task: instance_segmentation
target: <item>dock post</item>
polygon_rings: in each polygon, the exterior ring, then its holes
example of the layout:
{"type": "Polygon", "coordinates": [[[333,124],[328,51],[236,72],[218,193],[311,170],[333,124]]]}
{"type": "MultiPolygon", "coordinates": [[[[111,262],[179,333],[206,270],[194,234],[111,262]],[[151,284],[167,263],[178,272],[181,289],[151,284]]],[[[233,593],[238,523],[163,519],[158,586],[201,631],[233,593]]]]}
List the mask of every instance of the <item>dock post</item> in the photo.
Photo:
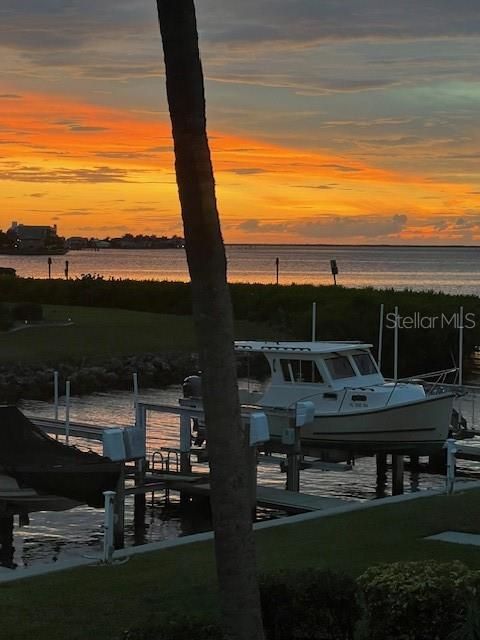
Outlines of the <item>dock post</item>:
{"type": "Polygon", "coordinates": [[[125,497],[125,464],[121,462],[121,470],[119,479],[117,485],[116,497],[114,503],[114,509],[115,513],[114,518],[114,531],[113,538],[114,548],[117,549],[123,548],[124,544],[125,497]]]}
{"type": "Polygon", "coordinates": [[[299,455],[294,451],[287,454],[287,469],[286,490],[291,491],[298,492],[300,484],[300,474],[299,455]]]}
{"type": "Polygon", "coordinates": [[[11,568],[16,566],[13,559],[14,557],[13,530],[14,520],[13,514],[10,513],[5,509],[0,506],[0,560],[4,566],[11,568]]]}
{"type": "Polygon", "coordinates": [[[69,443],[70,429],[70,390],[71,392],[70,385],[70,380],[66,380],[65,401],[65,442],[68,446],[69,443]]]}
{"type": "MultiPolygon", "coordinates": [[[[183,410],[180,414],[180,473],[185,474],[191,473],[191,460],[190,456],[191,444],[191,419],[188,413],[183,410]]],[[[186,492],[180,490],[180,500],[181,506],[190,503],[190,498],[186,492]]]]}
{"type": "Polygon", "coordinates": [[[446,453],[444,449],[429,455],[428,468],[429,473],[444,474],[446,473],[446,453]]]}
{"type": "Polygon", "coordinates": [[[257,453],[257,446],[250,446],[249,456],[250,476],[250,498],[252,518],[254,522],[256,517],[257,495],[257,460],[258,462],[257,453]]]}
{"type": "Polygon", "coordinates": [[[400,495],[404,493],[404,459],[403,455],[395,454],[392,453],[392,495],[400,495]]]}
{"type": "Polygon", "coordinates": [[[300,488],[300,454],[301,450],[300,439],[300,429],[296,428],[295,421],[294,419],[292,422],[292,429],[294,433],[294,443],[289,448],[287,455],[287,469],[286,490],[290,491],[299,492],[300,488]]]}
{"type": "Polygon", "coordinates": [[[445,446],[447,453],[447,461],[446,484],[446,491],[447,495],[453,494],[455,489],[455,479],[456,451],[455,440],[452,438],[448,438],[446,442],[445,446]]]}
{"type": "Polygon", "coordinates": [[[58,421],[59,411],[59,375],[58,371],[54,371],[54,418],[57,422],[58,421]]]}
{"type": "MultiPolygon", "coordinates": [[[[146,450],[146,425],[147,419],[145,406],[139,402],[138,395],[138,377],[136,373],[133,374],[134,394],[135,428],[142,432],[142,441],[143,457],[139,458],[135,460],[135,473],[134,477],[135,487],[141,486],[145,484],[145,479],[147,467],[146,450]]],[[[135,524],[140,523],[144,524],[146,505],[146,494],[142,492],[134,495],[134,520],[135,524]]]]}
{"type": "Polygon", "coordinates": [[[114,549],[114,514],[115,492],[111,491],[103,491],[105,508],[104,517],[104,530],[103,551],[103,555],[102,559],[103,563],[107,564],[111,563],[114,549]]]}
{"type": "MultiPolygon", "coordinates": [[[[145,519],[146,505],[146,495],[143,491],[140,493],[134,495],[134,519],[135,525],[139,523],[143,524],[145,519]]],[[[146,458],[140,458],[135,461],[135,487],[140,487],[145,484],[146,466],[146,458]]]]}
{"type": "Polygon", "coordinates": [[[410,460],[410,465],[413,467],[417,467],[419,464],[419,455],[415,454],[414,456],[413,454],[409,456],[410,460]]]}
{"type": "Polygon", "coordinates": [[[379,499],[385,497],[385,491],[387,483],[387,454],[383,452],[379,452],[375,454],[376,460],[376,494],[379,499]]]}

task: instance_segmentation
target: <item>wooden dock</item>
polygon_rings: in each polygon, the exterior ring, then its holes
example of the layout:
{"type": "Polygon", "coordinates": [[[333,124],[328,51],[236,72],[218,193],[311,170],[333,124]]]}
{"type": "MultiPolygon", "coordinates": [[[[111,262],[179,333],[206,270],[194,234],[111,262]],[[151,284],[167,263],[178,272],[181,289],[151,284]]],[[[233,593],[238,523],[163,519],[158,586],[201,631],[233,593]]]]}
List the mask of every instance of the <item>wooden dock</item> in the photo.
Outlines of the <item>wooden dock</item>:
{"type": "MultiPolygon", "coordinates": [[[[101,442],[103,438],[103,433],[105,429],[110,428],[107,426],[102,426],[73,422],[69,422],[69,433],[71,437],[77,437],[101,442]]],[[[47,433],[55,435],[65,435],[65,421],[46,418],[30,417],[29,419],[37,426],[47,433]]]]}
{"type": "Polygon", "coordinates": [[[320,496],[295,492],[277,488],[257,485],[257,504],[262,506],[271,507],[276,507],[295,512],[302,512],[323,510],[346,505],[355,501],[320,496]]]}
{"type": "Polygon", "coordinates": [[[459,459],[471,461],[480,461],[480,442],[468,444],[461,444],[460,441],[456,441],[456,458],[459,459]]]}
{"type": "MultiPolygon", "coordinates": [[[[257,505],[270,508],[277,508],[292,512],[303,512],[323,510],[344,505],[355,501],[306,494],[257,484],[257,505]]],[[[191,496],[203,496],[208,497],[210,493],[210,485],[208,481],[208,474],[185,474],[173,473],[162,473],[148,474],[144,488],[148,491],[147,487],[159,487],[163,484],[165,488],[176,491],[180,491],[191,496]]]]}

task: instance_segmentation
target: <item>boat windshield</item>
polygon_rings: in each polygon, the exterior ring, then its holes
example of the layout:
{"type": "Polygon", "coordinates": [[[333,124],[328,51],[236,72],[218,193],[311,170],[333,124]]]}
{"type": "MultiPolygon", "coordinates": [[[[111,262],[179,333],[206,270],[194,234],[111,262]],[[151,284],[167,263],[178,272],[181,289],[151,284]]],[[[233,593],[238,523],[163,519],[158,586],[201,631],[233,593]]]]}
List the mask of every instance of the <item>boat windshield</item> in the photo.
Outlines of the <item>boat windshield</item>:
{"type": "Polygon", "coordinates": [[[298,383],[318,383],[323,384],[323,379],[315,361],[310,360],[292,359],[282,359],[280,361],[284,380],[287,382],[298,383]]]}
{"type": "Polygon", "coordinates": [[[361,375],[366,375],[377,374],[378,372],[377,368],[373,359],[369,352],[364,352],[362,353],[354,354],[353,358],[358,369],[361,375]]]}
{"type": "Polygon", "coordinates": [[[351,364],[349,360],[346,356],[337,356],[333,357],[327,358],[326,357],[325,362],[332,379],[340,379],[354,377],[356,375],[351,364]]]}

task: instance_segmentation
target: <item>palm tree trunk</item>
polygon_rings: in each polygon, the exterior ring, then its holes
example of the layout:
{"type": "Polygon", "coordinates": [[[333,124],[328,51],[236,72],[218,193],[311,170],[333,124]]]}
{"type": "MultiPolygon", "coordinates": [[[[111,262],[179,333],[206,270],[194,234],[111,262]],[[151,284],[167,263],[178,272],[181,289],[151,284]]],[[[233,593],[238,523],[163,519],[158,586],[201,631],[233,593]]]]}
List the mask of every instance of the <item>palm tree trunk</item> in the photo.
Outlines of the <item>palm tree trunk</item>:
{"type": "Polygon", "coordinates": [[[156,0],[165,59],[167,93],[173,132],[177,180],[183,220],[188,265],[190,271],[194,319],[199,351],[210,463],[211,498],[220,599],[225,629],[228,638],[239,640],[254,640],[263,638],[250,507],[249,447],[247,433],[241,422],[233,342],[234,338],[232,306],[226,276],[226,258],[217,209],[214,178],[206,130],[205,102],[203,76],[199,53],[194,0],[156,0]]]}

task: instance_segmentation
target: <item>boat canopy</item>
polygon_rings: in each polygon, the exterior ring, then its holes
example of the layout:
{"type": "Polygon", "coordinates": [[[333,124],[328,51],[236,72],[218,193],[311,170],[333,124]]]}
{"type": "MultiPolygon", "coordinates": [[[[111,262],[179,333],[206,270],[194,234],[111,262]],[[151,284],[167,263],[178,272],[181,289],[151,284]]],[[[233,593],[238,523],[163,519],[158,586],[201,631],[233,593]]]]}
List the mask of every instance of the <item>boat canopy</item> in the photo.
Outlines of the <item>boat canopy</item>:
{"type": "Polygon", "coordinates": [[[6,474],[16,479],[21,487],[25,486],[41,492],[73,499],[97,507],[102,506],[104,500],[103,491],[115,490],[121,471],[121,465],[91,451],[86,452],[55,440],[46,434],[30,420],[16,406],[0,406],[0,467],[4,469],[6,474]]]}

